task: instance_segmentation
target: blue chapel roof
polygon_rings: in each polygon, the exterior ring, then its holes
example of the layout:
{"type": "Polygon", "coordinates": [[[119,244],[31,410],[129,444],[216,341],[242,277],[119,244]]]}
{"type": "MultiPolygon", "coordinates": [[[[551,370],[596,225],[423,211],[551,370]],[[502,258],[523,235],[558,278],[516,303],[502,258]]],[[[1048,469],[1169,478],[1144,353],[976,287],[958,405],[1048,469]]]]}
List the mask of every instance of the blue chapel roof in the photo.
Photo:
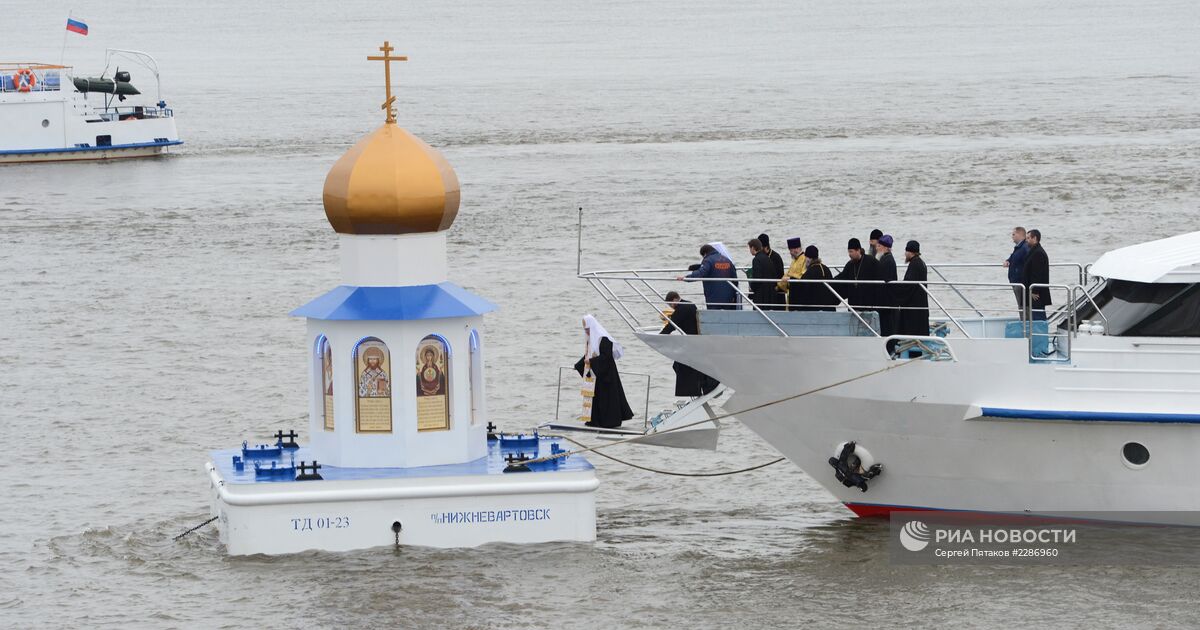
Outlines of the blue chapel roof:
{"type": "Polygon", "coordinates": [[[322,320],[414,320],[463,317],[480,315],[497,309],[494,304],[450,282],[444,282],[439,284],[396,287],[364,287],[344,285],[337,287],[291,312],[291,315],[322,320]]]}

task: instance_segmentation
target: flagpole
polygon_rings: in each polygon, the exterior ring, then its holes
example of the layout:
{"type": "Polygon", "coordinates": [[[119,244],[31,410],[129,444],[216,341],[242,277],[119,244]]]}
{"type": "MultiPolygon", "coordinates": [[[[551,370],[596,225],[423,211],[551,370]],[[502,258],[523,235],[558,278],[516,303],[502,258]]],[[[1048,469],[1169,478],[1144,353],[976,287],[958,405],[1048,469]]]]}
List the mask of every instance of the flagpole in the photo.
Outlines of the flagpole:
{"type": "MultiPolygon", "coordinates": [[[[62,49],[60,53],[60,66],[63,65],[65,58],[65,49],[67,42],[68,30],[64,27],[64,33],[62,49]]],[[[68,15],[68,20],[72,19],[73,10],[69,10],[68,15]]]]}

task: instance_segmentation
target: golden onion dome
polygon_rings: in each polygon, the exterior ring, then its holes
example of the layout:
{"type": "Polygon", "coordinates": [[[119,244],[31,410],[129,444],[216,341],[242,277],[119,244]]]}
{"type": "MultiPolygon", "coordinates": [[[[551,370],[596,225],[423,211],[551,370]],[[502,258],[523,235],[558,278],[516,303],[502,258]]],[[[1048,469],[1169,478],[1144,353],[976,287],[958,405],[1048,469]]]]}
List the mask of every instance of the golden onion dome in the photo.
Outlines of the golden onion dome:
{"type": "Polygon", "coordinates": [[[460,200],[459,182],[453,169],[439,152],[412,134],[390,121],[349,149],[333,166],[326,177],[323,193],[323,203],[329,222],[338,233],[371,235],[434,232],[449,228],[457,214],[460,200]]]}

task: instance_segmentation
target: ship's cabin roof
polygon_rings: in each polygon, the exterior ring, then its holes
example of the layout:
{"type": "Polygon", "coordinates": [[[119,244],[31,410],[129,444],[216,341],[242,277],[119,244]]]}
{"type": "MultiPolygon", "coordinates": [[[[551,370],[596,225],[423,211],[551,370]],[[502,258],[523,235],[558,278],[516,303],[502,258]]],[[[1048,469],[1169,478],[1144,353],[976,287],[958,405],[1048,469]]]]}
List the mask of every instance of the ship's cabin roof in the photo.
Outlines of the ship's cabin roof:
{"type": "Polygon", "coordinates": [[[1109,279],[1141,283],[1156,283],[1177,284],[1200,283],[1200,231],[1198,231],[1120,248],[1104,254],[1090,267],[1089,273],[1093,276],[1109,279]]]}

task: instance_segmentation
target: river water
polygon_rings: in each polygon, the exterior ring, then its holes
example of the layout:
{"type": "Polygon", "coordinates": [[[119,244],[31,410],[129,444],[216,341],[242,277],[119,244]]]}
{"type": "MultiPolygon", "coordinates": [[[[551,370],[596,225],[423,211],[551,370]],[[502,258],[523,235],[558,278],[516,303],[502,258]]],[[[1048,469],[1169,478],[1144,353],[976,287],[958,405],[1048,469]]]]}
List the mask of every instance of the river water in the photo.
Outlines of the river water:
{"type": "MultiPolygon", "coordinates": [[[[1000,261],[1008,254],[1011,225],[1039,227],[1052,260],[1089,262],[1108,248],[1197,229],[1200,145],[1200,5],[1190,1],[961,3],[952,1],[776,2],[665,1],[561,2],[251,3],[218,0],[175,6],[112,3],[87,5],[88,37],[70,36],[64,58],[82,71],[99,71],[105,46],[150,50],[161,65],[163,95],[175,109],[186,145],[162,160],[0,167],[0,429],[6,454],[0,466],[0,626],[288,627],[788,627],[820,625],[1071,626],[1196,625],[1200,569],[1125,567],[898,567],[888,561],[886,523],[856,520],[804,473],[785,463],[744,475],[705,480],[660,477],[599,459],[598,542],[446,551],[414,549],[227,559],[211,526],[174,544],[170,538],[207,517],[205,453],[307,424],[304,324],[286,313],[338,283],[336,240],[319,205],[324,172],[349,145],[381,122],[382,72],[364,60],[385,37],[412,60],[397,67],[400,123],[444,152],[462,180],[463,206],[450,234],[451,279],[500,305],[487,324],[489,408],[503,429],[526,429],[553,414],[556,367],[574,362],[580,313],[596,312],[626,344],[625,370],[653,375],[652,408],[670,402],[670,365],[635,341],[575,272],[575,208],[586,207],[584,268],[664,267],[690,264],[699,243],[718,238],[735,245],[763,231],[841,252],[846,239],[879,227],[901,239],[919,238],[930,262],[1000,261]]],[[[57,61],[66,4],[4,1],[0,57],[57,61]]],[[[769,446],[735,423],[715,453],[632,447],[624,454],[645,465],[695,471],[737,468],[777,456],[769,446]]],[[[154,91],[146,72],[130,68],[143,92],[154,91]]]]}

